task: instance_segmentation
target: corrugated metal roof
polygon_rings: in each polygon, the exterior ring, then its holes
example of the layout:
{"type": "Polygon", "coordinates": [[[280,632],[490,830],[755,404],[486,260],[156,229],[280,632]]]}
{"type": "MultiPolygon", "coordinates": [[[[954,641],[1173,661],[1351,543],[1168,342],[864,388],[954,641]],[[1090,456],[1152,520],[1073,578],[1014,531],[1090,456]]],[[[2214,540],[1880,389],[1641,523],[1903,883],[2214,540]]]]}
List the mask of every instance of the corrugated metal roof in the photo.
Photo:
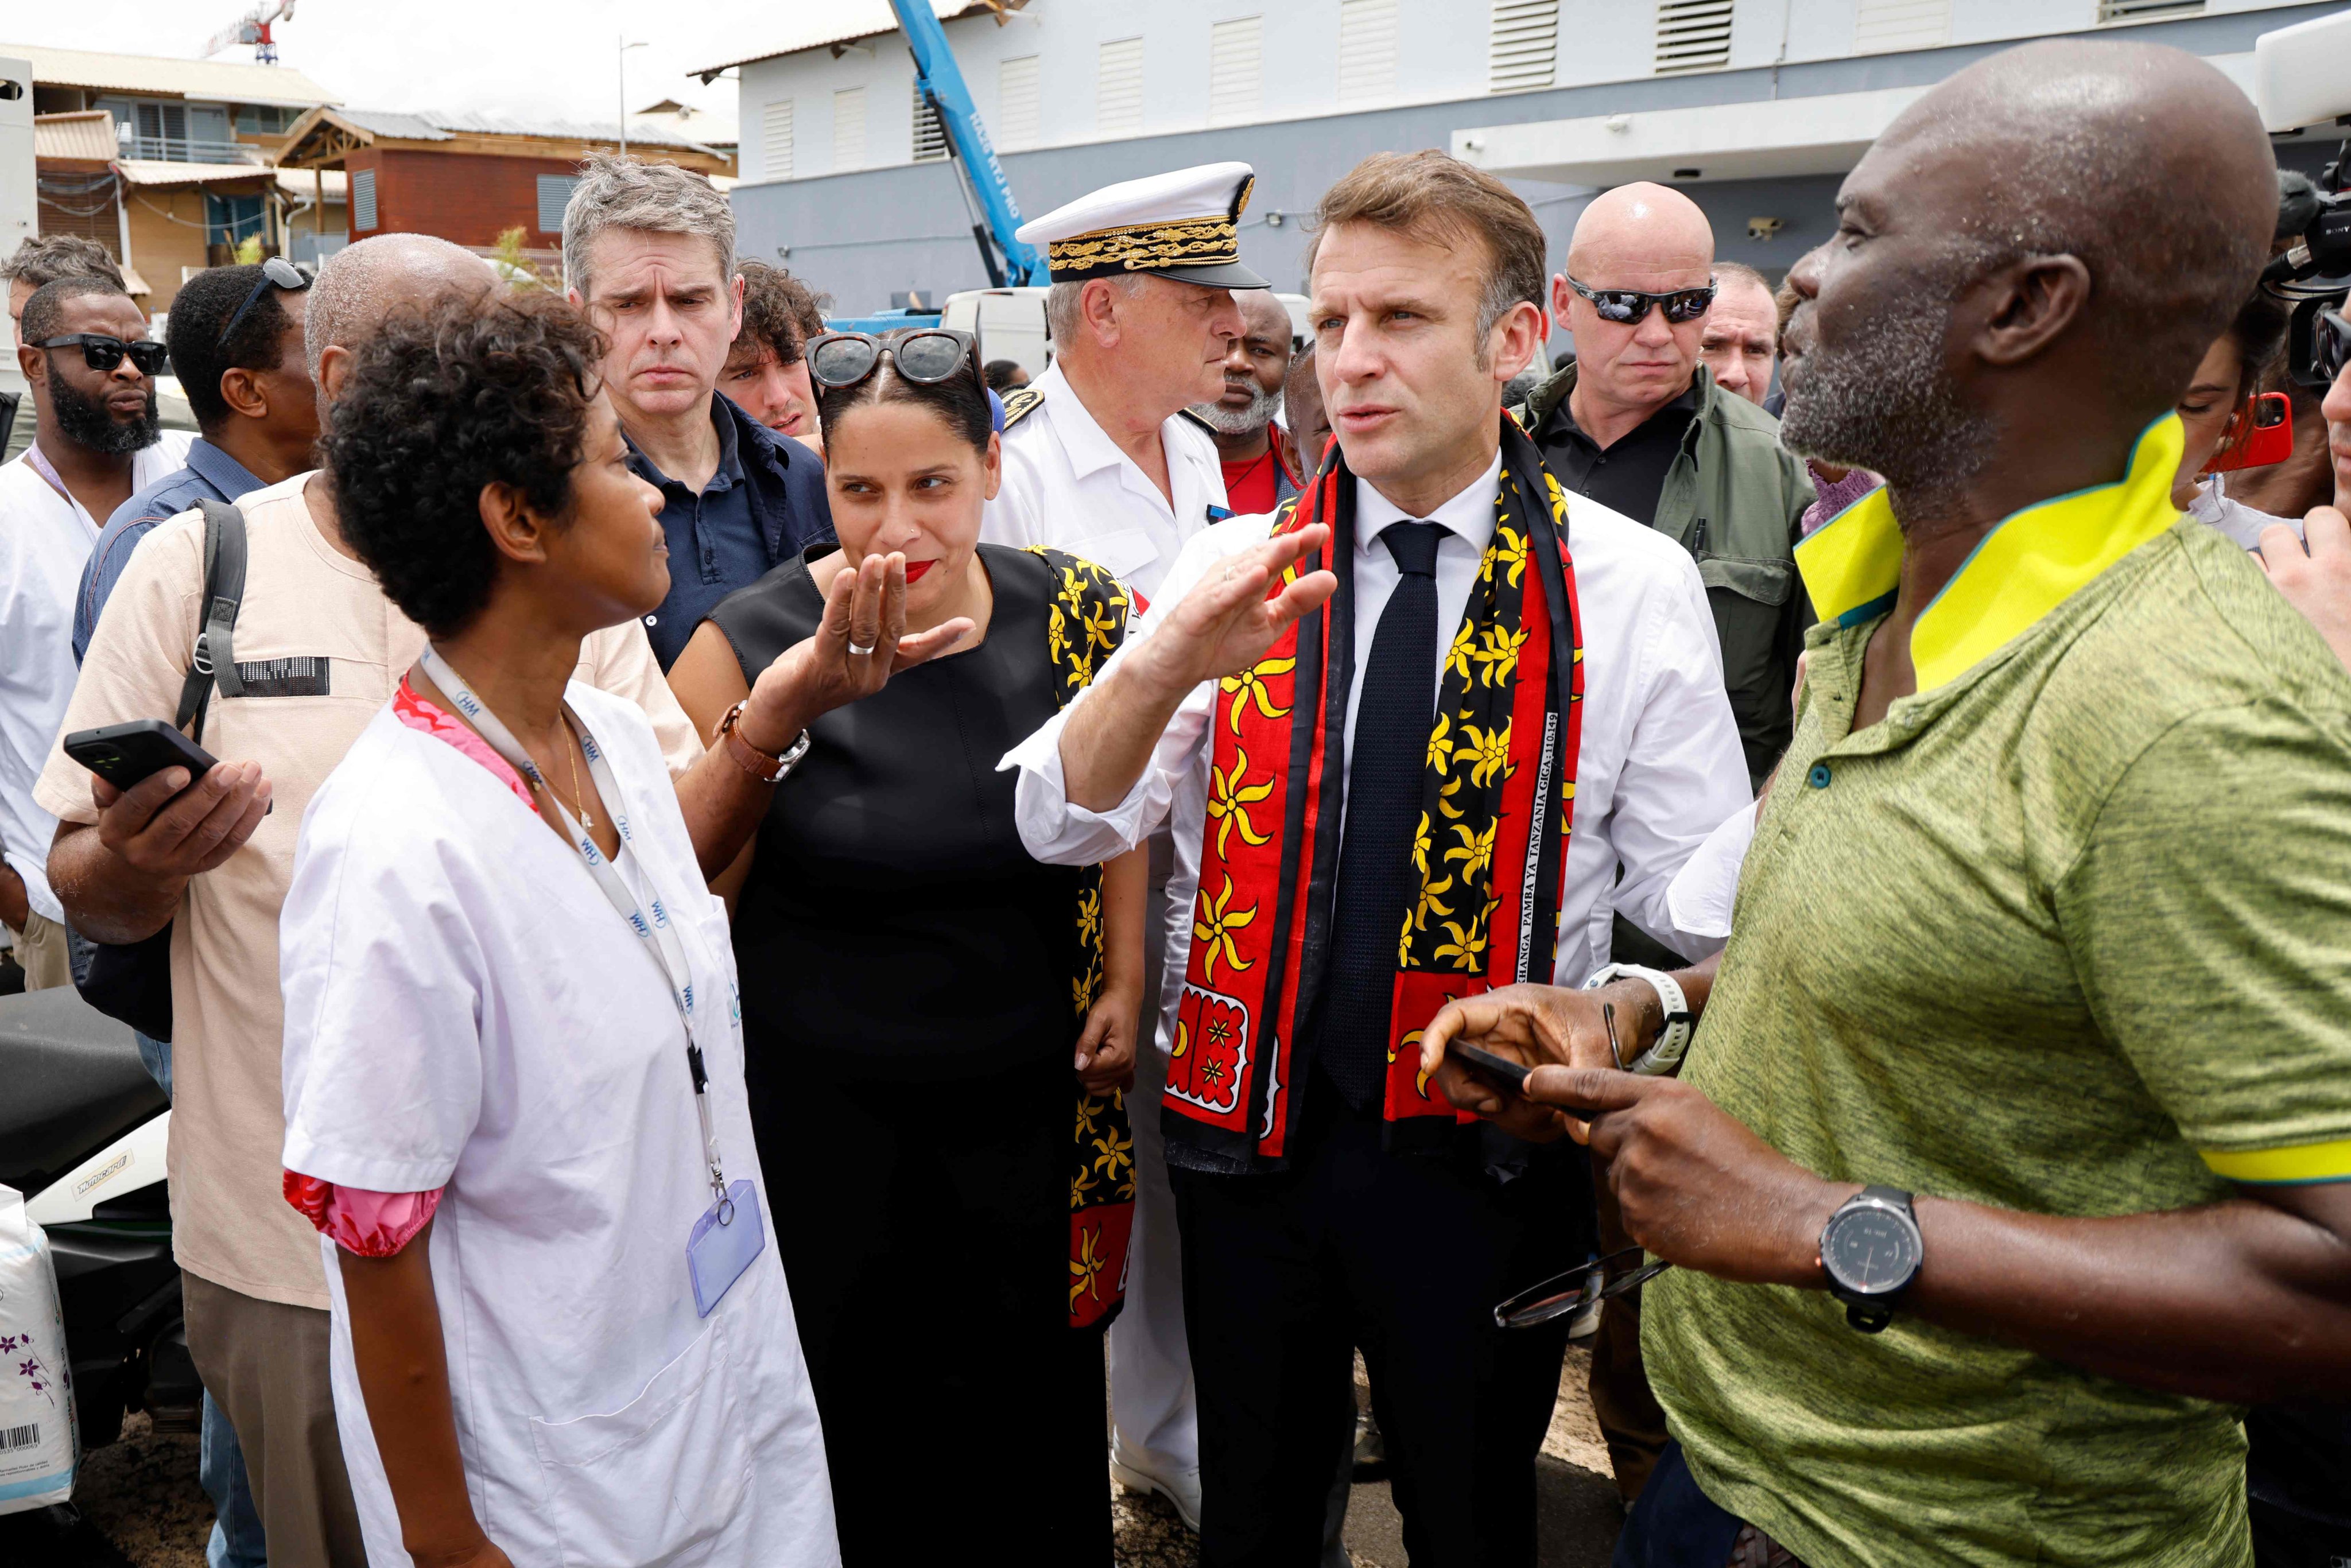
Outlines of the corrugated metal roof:
{"type": "Polygon", "coordinates": [[[37,115],[34,119],[34,149],[37,159],[62,159],[107,162],[118,156],[120,151],[114,121],[110,112],[103,109],[58,114],[37,115]]]}
{"type": "Polygon", "coordinates": [[[279,66],[63,49],[29,45],[0,44],[0,55],[27,59],[35,83],[211,101],[297,107],[338,103],[337,97],[298,70],[279,66]]]}
{"type": "Polygon", "coordinates": [[[313,198],[319,189],[314,183],[314,176],[322,177],[325,198],[329,204],[344,202],[347,198],[347,172],[338,169],[317,170],[279,168],[273,171],[278,189],[289,197],[306,201],[313,198]]]}
{"type": "MultiPolygon", "coordinates": [[[[895,33],[899,29],[889,0],[834,0],[828,5],[799,5],[785,7],[787,17],[755,53],[690,69],[686,74],[711,76],[729,68],[833,44],[845,43],[895,33]]],[[[983,0],[929,0],[934,13],[942,22],[996,10],[983,0]]],[[[1018,10],[1027,0],[1004,0],[1003,10],[1018,10]]]]}
{"type": "MultiPolygon", "coordinates": [[[[337,107],[332,110],[337,117],[376,136],[400,140],[446,141],[457,133],[516,135],[581,142],[618,142],[619,122],[547,120],[517,120],[487,115],[451,113],[431,110],[399,111],[337,107]]],[[[678,133],[674,129],[653,122],[632,121],[629,131],[630,142],[712,152],[710,148],[678,133]]]]}
{"type": "Polygon", "coordinates": [[[266,183],[274,180],[277,172],[271,168],[250,164],[206,164],[141,160],[118,160],[113,165],[128,184],[151,187],[205,185],[243,182],[266,183]]]}

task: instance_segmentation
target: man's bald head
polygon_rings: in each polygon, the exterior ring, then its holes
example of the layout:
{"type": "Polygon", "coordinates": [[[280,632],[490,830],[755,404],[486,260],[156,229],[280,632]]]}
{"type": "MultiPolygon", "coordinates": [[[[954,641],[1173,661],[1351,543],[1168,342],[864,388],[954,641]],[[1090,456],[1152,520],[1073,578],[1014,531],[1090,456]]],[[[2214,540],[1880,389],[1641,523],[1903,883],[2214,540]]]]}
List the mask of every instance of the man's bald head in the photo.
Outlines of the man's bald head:
{"type": "Polygon", "coordinates": [[[305,353],[312,377],[326,401],[327,381],[319,375],[323,356],[329,347],[351,350],[371,335],[396,308],[422,305],[452,291],[485,291],[496,282],[496,272],[486,259],[447,240],[420,234],[394,233],[358,242],[335,254],[322,267],[309,292],[305,327],[305,353]]]}
{"type": "MultiPolygon", "coordinates": [[[[1709,223],[1699,207],[1679,190],[1642,181],[1611,189],[1593,198],[1580,215],[1569,243],[1568,268],[1579,279],[1592,283],[1593,275],[1629,267],[1644,269],[1707,269],[1714,259],[1714,241],[1709,223]]],[[[1640,287],[1630,283],[1594,286],[1640,287]]]]}
{"type": "Polygon", "coordinates": [[[1259,337],[1280,343],[1287,357],[1290,343],[1295,333],[1288,309],[1270,289],[1238,289],[1231,292],[1240,312],[1245,335],[1259,337]]]}
{"type": "Polygon", "coordinates": [[[2220,71],[2181,50],[2135,42],[2048,40],[2004,51],[1959,72],[1903,114],[1855,167],[1839,195],[1840,239],[1804,256],[1790,277],[1801,298],[1786,331],[1784,440],[1798,451],[1885,472],[1897,496],[1964,485],[2003,443],[2076,437],[2093,429],[2140,428],[2171,406],[2201,357],[2252,288],[2268,249],[2276,204],[2273,156],[2252,106],[2220,71]],[[2043,429],[2052,405],[2073,413],[2071,432],[2043,429]]]}

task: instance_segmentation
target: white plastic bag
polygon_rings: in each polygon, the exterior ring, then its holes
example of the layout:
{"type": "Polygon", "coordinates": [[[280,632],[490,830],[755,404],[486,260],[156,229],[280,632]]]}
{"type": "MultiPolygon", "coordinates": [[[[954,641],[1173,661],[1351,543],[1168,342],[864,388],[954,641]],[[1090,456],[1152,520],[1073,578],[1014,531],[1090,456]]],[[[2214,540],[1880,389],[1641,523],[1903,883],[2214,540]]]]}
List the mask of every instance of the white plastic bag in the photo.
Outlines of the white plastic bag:
{"type": "Polygon", "coordinates": [[[62,1319],[49,1247],[42,1228],[26,1217],[22,1194],[0,1185],[0,1515],[65,1502],[71,1497],[80,1453],[77,1414],[71,1390],[62,1319]]]}

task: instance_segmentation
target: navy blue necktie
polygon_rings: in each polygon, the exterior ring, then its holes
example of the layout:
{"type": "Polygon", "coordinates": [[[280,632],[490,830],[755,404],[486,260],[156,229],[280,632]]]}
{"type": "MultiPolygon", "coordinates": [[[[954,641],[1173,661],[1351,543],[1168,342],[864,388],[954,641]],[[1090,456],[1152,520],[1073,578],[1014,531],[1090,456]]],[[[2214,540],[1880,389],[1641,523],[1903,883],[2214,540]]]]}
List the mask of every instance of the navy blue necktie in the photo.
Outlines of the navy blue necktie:
{"type": "Polygon", "coordinates": [[[1322,1025],[1317,1058],[1352,1109],[1360,1112],[1377,1103],[1385,1075],[1392,996],[1404,927],[1412,903],[1412,844],[1416,831],[1435,707],[1438,618],[1435,570],[1442,524],[1397,521],[1378,535],[1398,565],[1399,580],[1382,612],[1364,669],[1347,766],[1347,793],[1322,1025]]]}

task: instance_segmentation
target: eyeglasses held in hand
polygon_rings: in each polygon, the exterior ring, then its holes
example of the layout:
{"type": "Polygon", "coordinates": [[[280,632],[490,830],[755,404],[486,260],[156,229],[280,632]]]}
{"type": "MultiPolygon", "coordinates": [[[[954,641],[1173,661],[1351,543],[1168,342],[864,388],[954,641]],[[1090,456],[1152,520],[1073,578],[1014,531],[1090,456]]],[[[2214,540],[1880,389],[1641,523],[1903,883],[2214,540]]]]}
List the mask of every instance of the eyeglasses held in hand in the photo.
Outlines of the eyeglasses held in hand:
{"type": "Polygon", "coordinates": [[[263,275],[217,336],[214,346],[225,344],[244,319],[268,287],[274,287],[289,291],[298,291],[309,287],[311,280],[291,263],[280,256],[272,256],[262,263],[263,275]]]}
{"type": "Polygon", "coordinates": [[[946,328],[924,328],[880,338],[860,332],[827,333],[809,340],[804,350],[813,383],[825,389],[854,386],[871,375],[885,352],[892,358],[900,377],[918,384],[936,384],[953,376],[972,350],[976,340],[970,333],[946,328]]]}
{"type": "Polygon", "coordinates": [[[104,334],[82,333],[58,336],[38,341],[31,346],[43,349],[57,349],[79,346],[88,368],[101,372],[112,371],[128,353],[135,368],[143,375],[154,375],[164,371],[169,361],[165,344],[151,340],[130,341],[104,334]]]}
{"type": "Polygon", "coordinates": [[[1593,289],[1568,275],[1562,274],[1571,289],[1593,304],[1596,312],[1604,320],[1621,324],[1635,324],[1646,319],[1652,307],[1661,307],[1668,323],[1687,324],[1705,315],[1716,295],[1718,284],[1711,279],[1706,287],[1660,293],[1625,289],[1593,289]]]}
{"type": "Polygon", "coordinates": [[[1644,1262],[1645,1249],[1635,1246],[1553,1277],[1498,1304],[1493,1312],[1496,1326],[1506,1329],[1529,1328],[1551,1322],[1591,1303],[1613,1299],[1636,1288],[1672,1266],[1665,1261],[1644,1262]],[[1589,1288],[1589,1277],[1595,1270],[1603,1275],[1604,1283],[1596,1290],[1589,1288]],[[1617,1266],[1632,1265],[1614,1278],[1608,1277],[1617,1266]]]}

